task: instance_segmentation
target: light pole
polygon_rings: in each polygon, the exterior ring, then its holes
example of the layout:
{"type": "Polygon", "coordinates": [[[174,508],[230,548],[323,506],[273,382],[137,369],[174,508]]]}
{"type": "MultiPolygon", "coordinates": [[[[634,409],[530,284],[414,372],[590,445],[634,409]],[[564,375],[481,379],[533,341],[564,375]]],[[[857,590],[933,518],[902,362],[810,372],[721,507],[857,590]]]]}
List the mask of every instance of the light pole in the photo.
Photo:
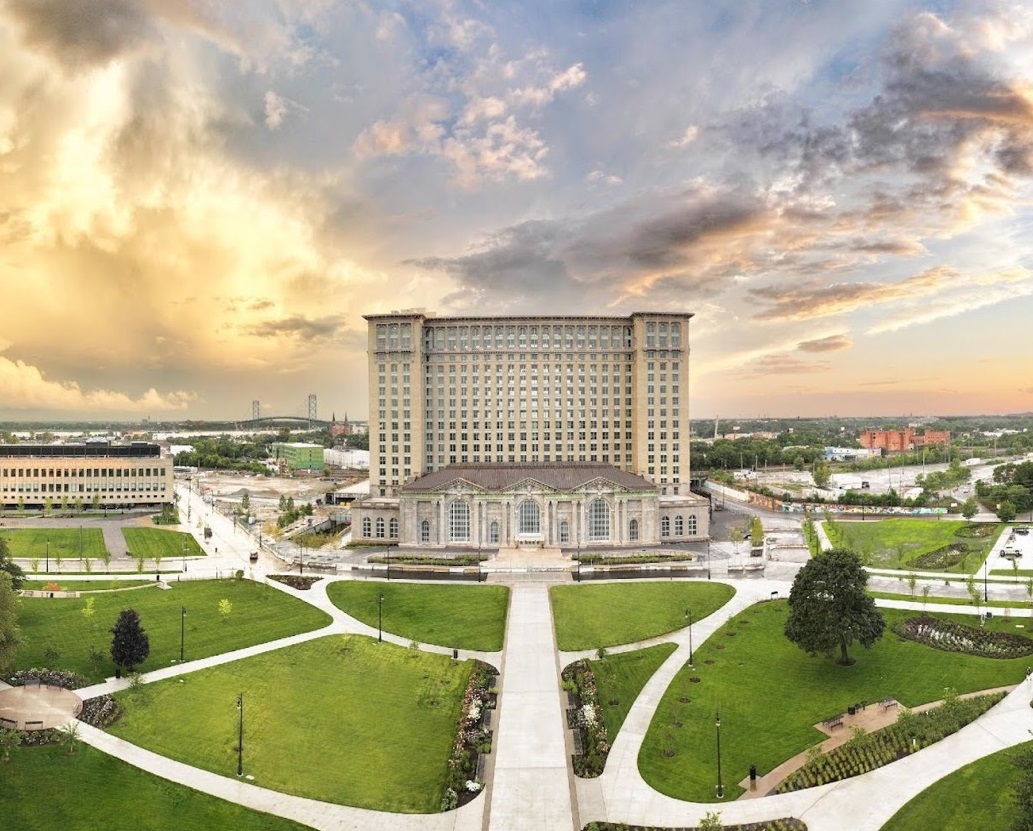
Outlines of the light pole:
{"type": "Polygon", "coordinates": [[[988,603],[988,597],[987,574],[987,559],[984,562],[984,603],[988,603]]]}
{"type": "Polygon", "coordinates": [[[81,563],[83,559],[83,527],[81,524],[79,528],[80,558],[81,563]]]}
{"type": "Polygon", "coordinates": [[[717,799],[723,799],[723,788],[721,768],[721,760],[720,731],[721,723],[719,711],[716,711],[715,725],[716,729],[717,755],[717,799]]]}
{"type": "Polygon", "coordinates": [[[300,546],[299,574],[299,575],[303,575],[304,559],[304,542],[300,546]]]}
{"type": "Polygon", "coordinates": [[[48,537],[46,540],[46,562],[45,569],[48,574],[49,572],[49,550],[50,546],[49,539],[48,537]]]}
{"type": "Polygon", "coordinates": [[[186,549],[187,545],[185,536],[182,542],[182,571],[185,572],[187,571],[186,556],[186,549]]]}
{"type": "Polygon", "coordinates": [[[688,662],[690,666],[694,666],[693,657],[692,630],[692,615],[690,609],[685,609],[685,616],[688,622],[689,653],[689,657],[688,662]]]}
{"type": "Polygon", "coordinates": [[[711,571],[710,548],[710,539],[708,535],[707,544],[706,554],[707,560],[707,579],[710,580],[711,578],[711,571]]]}
{"type": "Polygon", "coordinates": [[[184,662],[185,658],[185,619],[187,611],[184,605],[181,609],[181,639],[180,662],[184,662]]]}
{"type": "Polygon", "coordinates": [[[242,759],[243,722],[243,693],[238,693],[237,705],[239,716],[238,739],[238,757],[237,776],[243,776],[242,759]]]}
{"type": "Polygon", "coordinates": [[[382,642],[382,610],[384,598],[384,594],[381,592],[378,597],[378,642],[382,642]]]}

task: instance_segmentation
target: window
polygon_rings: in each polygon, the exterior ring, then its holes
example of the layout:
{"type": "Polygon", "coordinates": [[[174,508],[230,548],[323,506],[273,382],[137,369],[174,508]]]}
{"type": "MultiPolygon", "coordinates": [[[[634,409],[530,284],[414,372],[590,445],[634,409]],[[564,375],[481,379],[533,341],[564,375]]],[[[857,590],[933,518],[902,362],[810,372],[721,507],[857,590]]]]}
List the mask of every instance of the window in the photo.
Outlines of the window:
{"type": "Polygon", "coordinates": [[[541,531],[540,510],[538,503],[531,499],[525,499],[518,507],[518,535],[540,535],[541,531]]]}
{"type": "Polygon", "coordinates": [[[639,538],[639,524],[637,519],[631,519],[629,522],[629,541],[637,541],[639,538]]]}
{"type": "Polygon", "coordinates": [[[385,537],[385,523],[383,517],[378,517],[376,520],[376,538],[381,539],[385,537]]]}
{"type": "Polygon", "coordinates": [[[698,534],[697,527],[697,518],[695,515],[691,515],[688,517],[687,528],[687,534],[690,536],[694,536],[698,534]]]}
{"type": "Polygon", "coordinates": [[[559,543],[569,543],[570,533],[568,520],[561,520],[559,527],[559,543]]]}
{"type": "Polygon", "coordinates": [[[670,536],[670,518],[666,516],[661,518],[660,529],[660,534],[661,538],[666,538],[670,536]]]}
{"type": "Polygon", "coordinates": [[[683,519],[681,515],[675,516],[674,525],[674,535],[679,537],[683,535],[684,531],[683,526],[683,519]]]}
{"type": "Polygon", "coordinates": [[[430,524],[429,520],[425,519],[421,521],[420,528],[420,539],[422,543],[430,543],[430,524]]]}
{"type": "Polygon", "coordinates": [[[609,530],[610,522],[610,507],[603,498],[597,498],[588,503],[588,515],[587,519],[588,529],[588,540],[593,541],[608,540],[610,536],[609,530]]]}
{"type": "Polygon", "coordinates": [[[449,539],[452,541],[469,541],[470,537],[470,512],[469,507],[466,503],[456,500],[451,503],[449,507],[449,539]]]}
{"type": "Polygon", "coordinates": [[[372,523],[370,517],[364,517],[362,521],[362,537],[368,538],[372,536],[372,523]]]}
{"type": "Polygon", "coordinates": [[[393,539],[397,539],[399,535],[399,522],[397,518],[391,518],[389,524],[389,537],[393,539]]]}
{"type": "Polygon", "coordinates": [[[489,542],[497,544],[500,540],[499,535],[499,523],[496,521],[491,521],[489,528],[489,542]]]}

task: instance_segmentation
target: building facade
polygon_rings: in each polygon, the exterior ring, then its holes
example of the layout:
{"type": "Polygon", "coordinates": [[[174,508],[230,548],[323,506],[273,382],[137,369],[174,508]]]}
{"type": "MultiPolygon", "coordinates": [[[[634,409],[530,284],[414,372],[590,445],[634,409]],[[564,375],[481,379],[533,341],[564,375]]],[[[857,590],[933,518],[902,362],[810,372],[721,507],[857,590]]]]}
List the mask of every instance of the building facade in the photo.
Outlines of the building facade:
{"type": "Polygon", "coordinates": [[[913,428],[909,427],[902,430],[865,430],[860,434],[859,441],[862,447],[883,450],[890,452],[908,452],[917,447],[930,447],[940,445],[949,445],[951,440],[951,431],[938,431],[926,430],[921,434],[916,434],[913,428]]]}
{"type": "Polygon", "coordinates": [[[284,442],[282,443],[273,443],[270,448],[274,460],[281,465],[291,471],[301,470],[316,471],[322,470],[324,466],[324,446],[316,444],[299,442],[284,442]]]}
{"type": "MultiPolygon", "coordinates": [[[[625,521],[615,525],[609,545],[659,541],[662,500],[694,509],[696,539],[707,536],[698,511],[707,504],[690,493],[688,313],[636,313],[626,317],[572,317],[435,318],[419,312],[367,316],[370,396],[369,431],[371,497],[355,508],[369,518],[375,540],[378,519],[384,520],[384,540],[419,545],[425,536],[424,519],[432,525],[430,544],[459,544],[465,540],[443,532],[452,525],[440,516],[422,516],[417,505],[425,477],[439,474],[436,487],[482,487],[488,470],[530,465],[541,471],[605,466],[613,470],[610,480],[626,473],[639,480],[635,487],[650,493],[651,516],[639,526],[639,540],[632,541],[625,521]],[[393,518],[397,536],[390,536],[393,518]]],[[[546,491],[559,493],[546,473],[525,480],[544,490],[535,499],[540,511],[547,507],[546,491]]],[[[588,527],[588,516],[568,516],[570,539],[576,540],[575,529],[588,527]]],[[[555,506],[578,502],[573,488],[555,506]]],[[[614,524],[620,501],[610,495],[614,524]]],[[[487,544],[482,533],[466,544],[487,544]]],[[[352,522],[362,536],[362,516],[352,522]]],[[[503,544],[503,511],[497,519],[503,544]]],[[[558,526],[548,540],[560,542],[558,526]]]]}
{"type": "Polygon", "coordinates": [[[123,444],[91,443],[81,444],[46,445],[32,444],[0,445],[0,502],[6,511],[22,508],[35,510],[47,507],[72,509],[146,507],[161,506],[174,500],[172,459],[162,456],[159,445],[145,442],[123,444]]]}

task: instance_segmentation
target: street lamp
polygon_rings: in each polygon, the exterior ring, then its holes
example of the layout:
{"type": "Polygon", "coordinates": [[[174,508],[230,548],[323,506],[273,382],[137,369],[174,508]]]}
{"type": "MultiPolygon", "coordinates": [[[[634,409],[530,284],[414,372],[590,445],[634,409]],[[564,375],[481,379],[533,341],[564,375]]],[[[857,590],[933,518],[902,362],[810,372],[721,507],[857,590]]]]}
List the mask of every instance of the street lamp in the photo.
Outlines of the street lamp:
{"type": "Polygon", "coordinates": [[[299,575],[303,574],[304,560],[304,543],[301,543],[300,548],[299,573],[299,575]]]}
{"type": "Polygon", "coordinates": [[[689,653],[689,657],[688,662],[690,666],[694,666],[693,659],[692,630],[692,615],[690,609],[685,609],[685,616],[688,622],[689,653]]]}
{"type": "Polygon", "coordinates": [[[987,575],[987,560],[984,560],[984,603],[988,603],[988,598],[987,575]]]}
{"type": "Polygon", "coordinates": [[[182,541],[182,571],[185,572],[187,571],[186,556],[186,551],[187,545],[185,536],[182,541]]]}
{"type": "Polygon", "coordinates": [[[181,639],[180,660],[181,664],[185,659],[185,619],[187,611],[184,605],[181,609],[181,639]]]}
{"type": "Polygon", "coordinates": [[[242,759],[243,722],[243,693],[238,693],[237,706],[239,713],[238,742],[238,757],[237,776],[243,776],[242,759]]]}
{"type": "Polygon", "coordinates": [[[80,561],[84,560],[83,559],[83,527],[81,524],[79,529],[80,557],[80,561]]]}
{"type": "Polygon", "coordinates": [[[382,642],[382,610],[384,598],[384,595],[381,591],[378,598],[378,642],[382,642]]]}
{"type": "Polygon", "coordinates": [[[717,755],[717,799],[723,799],[723,788],[721,768],[721,760],[720,731],[721,723],[719,711],[716,711],[715,725],[716,729],[717,755]]]}
{"type": "Polygon", "coordinates": [[[49,550],[50,546],[49,539],[48,537],[46,540],[46,564],[45,569],[48,574],[49,572],[49,550]]]}
{"type": "Polygon", "coordinates": [[[706,552],[707,560],[707,579],[710,580],[711,578],[711,571],[710,548],[710,539],[708,535],[706,552]]]}

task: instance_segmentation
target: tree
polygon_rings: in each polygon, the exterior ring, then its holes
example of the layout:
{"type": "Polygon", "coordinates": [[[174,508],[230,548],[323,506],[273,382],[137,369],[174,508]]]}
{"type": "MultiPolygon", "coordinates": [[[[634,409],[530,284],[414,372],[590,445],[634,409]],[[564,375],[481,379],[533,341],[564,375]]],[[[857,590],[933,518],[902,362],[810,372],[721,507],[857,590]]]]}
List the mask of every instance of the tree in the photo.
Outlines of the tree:
{"type": "Polygon", "coordinates": [[[250,513],[250,496],[249,491],[245,490],[242,497],[240,506],[241,512],[246,518],[250,513]]]}
{"type": "Polygon", "coordinates": [[[144,662],[149,654],[149,640],[141,624],[137,612],[131,608],[121,612],[117,621],[110,631],[113,635],[111,650],[111,656],[117,666],[131,673],[135,667],[144,662]]]}
{"type": "Polygon", "coordinates": [[[232,612],[233,606],[232,602],[229,599],[225,598],[218,603],[218,611],[224,622],[232,612]]]}
{"type": "Polygon", "coordinates": [[[697,827],[697,831],[723,831],[724,827],[721,821],[720,814],[713,812],[707,812],[697,827]]]}
{"type": "Polygon", "coordinates": [[[907,582],[910,592],[912,600],[914,599],[917,582],[917,576],[914,572],[910,572],[907,577],[907,582]]]}
{"type": "Polygon", "coordinates": [[[979,503],[974,497],[970,497],[963,503],[961,511],[963,517],[967,520],[971,520],[979,511],[979,503]]]}
{"type": "Polygon", "coordinates": [[[831,466],[826,462],[822,460],[816,460],[813,465],[812,476],[816,487],[822,489],[826,488],[829,484],[831,480],[831,466]]]}
{"type": "Polygon", "coordinates": [[[868,577],[857,554],[850,550],[835,548],[815,557],[804,565],[794,580],[789,597],[789,615],[785,627],[785,634],[790,641],[811,654],[821,653],[833,655],[838,646],[839,653],[838,664],[847,665],[854,663],[847,652],[849,647],[855,640],[868,649],[884,634],[885,622],[874,601],[866,592],[868,577]]]}
{"type": "Polygon", "coordinates": [[[1017,515],[1017,509],[1015,505],[1012,501],[1005,499],[998,504],[997,511],[998,518],[1003,522],[1011,522],[1017,515]]]}
{"type": "Polygon", "coordinates": [[[0,759],[5,763],[9,762],[11,757],[11,752],[14,748],[19,747],[24,736],[20,730],[0,728],[0,759]]]}
{"type": "Polygon", "coordinates": [[[14,590],[20,589],[24,579],[24,573],[21,567],[16,564],[11,557],[8,545],[6,538],[0,537],[0,570],[10,575],[12,582],[12,586],[14,590]]]}
{"type": "Polygon", "coordinates": [[[11,664],[20,641],[19,630],[17,623],[17,609],[18,597],[13,589],[11,575],[4,571],[0,571],[0,674],[11,664]]]}

